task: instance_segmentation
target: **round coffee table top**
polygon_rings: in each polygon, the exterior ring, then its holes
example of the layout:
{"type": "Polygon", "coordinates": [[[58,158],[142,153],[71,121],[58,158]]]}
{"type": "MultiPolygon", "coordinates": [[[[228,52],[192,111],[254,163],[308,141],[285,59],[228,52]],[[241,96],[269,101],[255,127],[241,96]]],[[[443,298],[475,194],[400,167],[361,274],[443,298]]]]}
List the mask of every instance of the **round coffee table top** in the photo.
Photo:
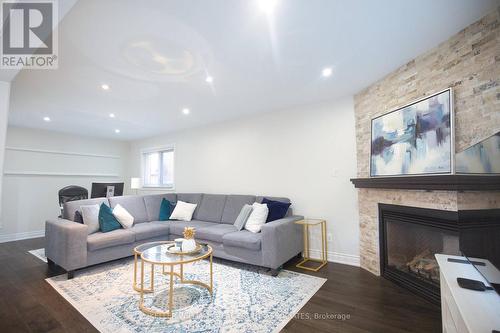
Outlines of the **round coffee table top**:
{"type": "Polygon", "coordinates": [[[167,248],[173,244],[173,240],[168,242],[156,242],[143,244],[141,245],[145,247],[142,250],[141,259],[147,262],[155,264],[166,265],[173,265],[187,263],[196,261],[201,260],[208,257],[212,254],[212,248],[208,245],[203,245],[200,251],[195,253],[189,254],[175,254],[167,252],[167,248]],[[151,246],[147,246],[147,244],[151,244],[151,246]]]}
{"type": "Polygon", "coordinates": [[[137,246],[133,249],[134,253],[141,255],[143,251],[144,251],[155,246],[163,244],[172,244],[172,241],[156,241],[154,242],[149,242],[141,244],[137,246]]]}

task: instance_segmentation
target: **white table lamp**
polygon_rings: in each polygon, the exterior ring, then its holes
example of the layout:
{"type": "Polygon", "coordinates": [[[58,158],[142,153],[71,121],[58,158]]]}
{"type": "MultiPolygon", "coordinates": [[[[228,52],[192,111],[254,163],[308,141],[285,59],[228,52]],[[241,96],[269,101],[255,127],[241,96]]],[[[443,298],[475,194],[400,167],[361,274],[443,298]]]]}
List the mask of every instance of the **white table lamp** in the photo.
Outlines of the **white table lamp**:
{"type": "Polygon", "coordinates": [[[137,191],[140,187],[140,178],[131,178],[131,189],[135,190],[136,196],[138,191],[137,191]]]}

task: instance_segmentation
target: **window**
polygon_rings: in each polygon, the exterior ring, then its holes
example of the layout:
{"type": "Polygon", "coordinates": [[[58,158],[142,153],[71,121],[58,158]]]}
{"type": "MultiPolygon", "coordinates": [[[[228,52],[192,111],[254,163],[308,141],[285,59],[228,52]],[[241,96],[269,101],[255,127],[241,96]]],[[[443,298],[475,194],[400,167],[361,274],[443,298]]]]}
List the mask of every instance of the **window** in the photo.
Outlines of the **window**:
{"type": "Polygon", "coordinates": [[[174,150],[171,146],[170,148],[153,149],[142,152],[142,159],[143,187],[163,187],[174,188],[174,150]]]}

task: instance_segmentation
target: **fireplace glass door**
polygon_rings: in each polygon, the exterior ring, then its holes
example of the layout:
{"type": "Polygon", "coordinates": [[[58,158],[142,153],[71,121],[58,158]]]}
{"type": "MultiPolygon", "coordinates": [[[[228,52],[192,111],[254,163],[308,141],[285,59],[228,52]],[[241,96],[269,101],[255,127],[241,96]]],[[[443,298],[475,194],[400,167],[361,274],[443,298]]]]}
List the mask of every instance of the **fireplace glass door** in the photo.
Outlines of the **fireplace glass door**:
{"type": "Polygon", "coordinates": [[[439,287],[439,268],[434,256],[437,253],[452,255],[460,255],[458,233],[430,226],[403,222],[397,222],[387,221],[386,226],[386,259],[388,269],[397,271],[403,274],[408,275],[425,283],[429,283],[439,287]]]}

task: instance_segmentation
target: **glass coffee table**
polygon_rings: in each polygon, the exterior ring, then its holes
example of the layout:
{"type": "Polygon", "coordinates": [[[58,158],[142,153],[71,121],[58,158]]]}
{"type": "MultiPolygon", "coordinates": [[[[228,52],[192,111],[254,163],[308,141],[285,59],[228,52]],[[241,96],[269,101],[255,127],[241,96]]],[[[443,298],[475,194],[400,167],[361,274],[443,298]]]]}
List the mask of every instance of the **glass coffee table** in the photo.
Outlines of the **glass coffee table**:
{"type": "MultiPolygon", "coordinates": [[[[159,245],[166,244],[172,244],[172,241],[158,241],[154,242],[150,242],[139,245],[133,249],[134,259],[134,268],[133,285],[133,289],[138,292],[142,291],[137,284],[138,261],[138,260],[144,251],[148,249],[159,245]]],[[[143,292],[148,293],[153,292],[154,268],[154,264],[151,264],[151,283],[149,289],[143,289],[143,292]]]]}
{"type": "Polygon", "coordinates": [[[213,286],[213,271],[212,262],[213,264],[212,248],[208,245],[203,245],[200,251],[192,254],[174,254],[167,252],[167,248],[174,243],[171,241],[165,241],[142,244],[134,249],[135,260],[134,265],[135,269],[134,274],[134,289],[140,291],[140,296],[139,307],[142,312],[157,317],[171,317],[173,308],[174,277],[179,278],[179,282],[185,284],[192,284],[201,286],[207,289],[212,296],[213,286]],[[168,299],[167,309],[165,311],[155,310],[144,305],[144,293],[153,293],[155,280],[154,275],[154,265],[162,265],[162,273],[169,276],[168,299]],[[209,257],[209,283],[196,280],[188,280],[184,278],[184,265],[205,259],[209,257]],[[144,267],[147,262],[151,265],[151,269],[150,288],[144,289],[144,267]],[[139,252],[141,261],[140,268],[140,284],[137,286],[135,282],[136,278],[136,272],[137,256],[139,252]],[[179,266],[179,273],[174,270],[175,266],[179,266]]]}

